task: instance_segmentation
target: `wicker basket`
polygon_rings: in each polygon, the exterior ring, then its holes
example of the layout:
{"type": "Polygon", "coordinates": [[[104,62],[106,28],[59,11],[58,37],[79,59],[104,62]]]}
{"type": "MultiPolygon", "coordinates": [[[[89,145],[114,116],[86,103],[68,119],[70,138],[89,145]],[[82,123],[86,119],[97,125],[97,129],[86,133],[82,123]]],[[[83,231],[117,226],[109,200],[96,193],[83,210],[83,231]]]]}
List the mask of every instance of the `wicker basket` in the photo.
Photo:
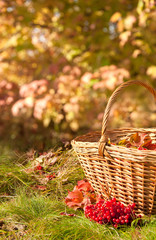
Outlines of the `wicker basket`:
{"type": "Polygon", "coordinates": [[[76,153],[87,178],[97,194],[101,195],[105,198],[115,197],[119,201],[126,205],[135,202],[137,211],[137,213],[146,214],[156,214],[156,151],[152,150],[139,150],[111,144],[107,143],[109,137],[112,143],[114,143],[136,132],[149,134],[153,143],[156,143],[156,128],[150,128],[146,129],[142,128],[125,128],[110,130],[106,130],[110,110],[117,97],[124,88],[133,84],[142,85],[151,92],[156,100],[156,91],[148,85],[140,81],[131,80],[133,81],[128,81],[120,85],[113,93],[109,100],[104,114],[102,126],[102,133],[97,131],[86,134],[87,135],[80,136],[72,140],[72,145],[76,153]]]}

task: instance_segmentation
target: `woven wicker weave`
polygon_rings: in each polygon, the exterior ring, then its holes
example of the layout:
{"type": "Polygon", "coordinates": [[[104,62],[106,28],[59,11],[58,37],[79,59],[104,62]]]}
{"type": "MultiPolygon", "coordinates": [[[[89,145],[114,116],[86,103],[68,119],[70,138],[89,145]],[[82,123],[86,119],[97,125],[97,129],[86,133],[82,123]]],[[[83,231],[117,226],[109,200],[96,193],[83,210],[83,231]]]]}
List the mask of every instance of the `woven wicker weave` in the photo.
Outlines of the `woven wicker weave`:
{"type": "Polygon", "coordinates": [[[156,151],[152,150],[139,150],[106,143],[108,138],[109,138],[113,144],[126,137],[136,132],[141,133],[146,133],[150,135],[153,143],[156,143],[156,128],[150,128],[146,129],[142,128],[126,128],[107,130],[108,117],[112,106],[120,92],[126,87],[133,84],[141,85],[150,91],[156,100],[156,91],[148,85],[140,81],[131,80],[133,81],[128,81],[120,85],[113,93],[109,100],[104,114],[102,126],[102,132],[92,132],[82,136],[80,136],[72,140],[72,145],[76,153],[87,178],[90,182],[96,193],[101,195],[105,198],[109,198],[114,197],[126,205],[135,202],[137,211],[138,213],[147,214],[156,214],[156,151]]]}

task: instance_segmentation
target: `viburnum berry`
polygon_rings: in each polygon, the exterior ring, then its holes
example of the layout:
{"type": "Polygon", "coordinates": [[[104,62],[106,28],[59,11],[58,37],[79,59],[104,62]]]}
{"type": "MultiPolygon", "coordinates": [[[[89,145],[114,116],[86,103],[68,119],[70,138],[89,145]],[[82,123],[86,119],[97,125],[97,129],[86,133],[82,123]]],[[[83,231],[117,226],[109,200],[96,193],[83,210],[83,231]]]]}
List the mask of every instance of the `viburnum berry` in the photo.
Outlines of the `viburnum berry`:
{"type": "Polygon", "coordinates": [[[146,150],[148,149],[141,146],[140,147],[139,145],[138,150],[146,150]]]}
{"type": "Polygon", "coordinates": [[[51,179],[55,178],[55,173],[54,173],[50,175],[48,175],[45,177],[49,179],[47,180],[53,180],[51,179]]]}
{"type": "Polygon", "coordinates": [[[40,171],[44,168],[40,165],[39,165],[35,167],[36,172],[37,171],[40,171]]]}
{"type": "MultiPolygon", "coordinates": [[[[134,210],[135,206],[135,203],[130,204],[126,207],[125,205],[120,202],[117,202],[115,198],[112,199],[107,201],[101,200],[98,201],[95,205],[91,204],[85,207],[85,216],[91,220],[93,220],[99,223],[100,224],[114,224],[112,225],[116,228],[120,225],[121,225],[125,224],[130,225],[131,223],[136,217],[134,210]]],[[[139,217],[141,217],[140,214],[139,217]]]]}

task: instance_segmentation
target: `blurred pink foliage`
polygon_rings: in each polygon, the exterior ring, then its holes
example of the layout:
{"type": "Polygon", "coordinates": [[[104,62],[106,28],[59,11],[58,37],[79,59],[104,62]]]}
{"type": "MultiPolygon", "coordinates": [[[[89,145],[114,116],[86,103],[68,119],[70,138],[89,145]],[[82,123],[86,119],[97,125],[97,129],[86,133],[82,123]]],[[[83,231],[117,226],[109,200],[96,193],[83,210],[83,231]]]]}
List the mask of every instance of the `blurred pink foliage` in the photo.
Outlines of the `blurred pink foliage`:
{"type": "MultiPolygon", "coordinates": [[[[105,66],[100,68],[94,72],[85,72],[81,67],[65,65],[61,74],[58,74],[54,81],[51,82],[45,79],[35,80],[29,83],[19,86],[15,84],[4,81],[1,82],[1,99],[0,104],[6,105],[10,106],[12,116],[18,118],[19,121],[23,121],[23,119],[35,119],[40,121],[47,127],[52,122],[58,125],[63,129],[68,128],[73,131],[77,131],[81,127],[88,125],[88,116],[93,117],[99,109],[100,104],[98,103],[106,101],[101,99],[100,94],[98,99],[94,97],[95,92],[101,89],[104,97],[106,89],[113,90],[116,86],[124,81],[124,79],[129,79],[129,72],[123,68],[119,68],[115,65],[105,66]],[[88,104],[90,105],[91,101],[95,106],[99,104],[99,106],[95,111],[95,108],[88,109],[88,104]]],[[[104,109],[100,109],[101,112],[104,109]]]]}
{"type": "MultiPolygon", "coordinates": [[[[22,86],[4,81],[1,82],[0,95],[1,96],[0,105],[6,108],[12,122],[16,119],[19,123],[26,124],[26,129],[31,123],[34,132],[38,125],[41,124],[45,127],[48,127],[51,123],[54,127],[53,132],[55,128],[57,128],[64,133],[70,131],[75,132],[84,127],[90,128],[94,130],[100,129],[104,110],[109,94],[111,94],[116,87],[126,80],[130,78],[130,74],[128,70],[112,65],[101,67],[94,72],[85,72],[84,69],[76,66],[65,65],[61,72],[57,75],[54,81],[49,81],[45,79],[35,80],[22,86]]],[[[134,105],[137,103],[133,103],[133,98],[129,97],[119,105],[116,102],[113,107],[113,116],[110,114],[111,117],[115,116],[113,122],[118,124],[118,122],[124,118],[126,122],[128,111],[130,105],[134,105]],[[124,103],[128,102],[125,108],[124,103]]],[[[130,123],[130,119],[135,122],[138,118],[138,114],[141,116],[140,112],[135,111],[129,114],[129,125],[130,123]]],[[[1,112],[2,117],[5,112],[1,112]]],[[[4,120],[8,119],[8,114],[6,119],[4,116],[4,120]]],[[[148,124],[144,120],[144,125],[148,124]]],[[[125,99],[124,94],[123,95],[123,99],[125,99]]],[[[144,115],[143,118],[146,119],[144,115]]]]}
{"type": "MultiPolygon", "coordinates": [[[[156,14],[154,0],[146,1],[142,0],[134,1],[126,0],[112,1],[86,1],[63,0],[52,1],[48,0],[40,1],[9,0],[11,1],[0,0],[1,11],[0,18],[1,27],[0,58],[1,65],[0,70],[0,133],[2,137],[8,133],[9,139],[16,139],[18,135],[32,142],[32,132],[35,136],[39,133],[39,139],[46,137],[50,139],[56,136],[62,137],[77,134],[77,130],[97,130],[101,129],[102,116],[108,99],[115,88],[123,82],[131,78],[149,82],[155,88],[156,66],[154,62],[156,46],[155,41],[156,23],[156,14]]],[[[114,128],[125,124],[133,124],[148,126],[153,126],[155,121],[155,107],[149,103],[143,95],[143,89],[138,88],[136,100],[140,100],[141,108],[134,99],[134,91],[126,91],[120,103],[116,102],[113,107],[113,115],[109,122],[114,128]],[[146,110],[151,109],[150,115],[140,113],[146,110]]]]}
{"type": "Polygon", "coordinates": [[[15,84],[15,83],[4,81],[6,80],[4,80],[0,82],[0,101],[1,111],[3,107],[5,109],[6,107],[11,105],[18,97],[18,85],[15,84]]]}
{"type": "Polygon", "coordinates": [[[123,79],[128,79],[130,76],[129,72],[126,69],[122,68],[118,68],[117,66],[113,65],[109,66],[105,66],[100,68],[98,73],[100,78],[101,78],[101,81],[100,81],[94,85],[94,88],[95,90],[99,88],[107,88],[112,91],[113,91],[116,86],[120,84],[125,80],[123,79]]]}
{"type": "Polygon", "coordinates": [[[22,85],[20,88],[19,92],[20,96],[24,98],[27,97],[31,96],[34,97],[45,93],[46,91],[47,93],[49,82],[47,80],[43,79],[39,80],[35,80],[27,84],[22,85]]]}

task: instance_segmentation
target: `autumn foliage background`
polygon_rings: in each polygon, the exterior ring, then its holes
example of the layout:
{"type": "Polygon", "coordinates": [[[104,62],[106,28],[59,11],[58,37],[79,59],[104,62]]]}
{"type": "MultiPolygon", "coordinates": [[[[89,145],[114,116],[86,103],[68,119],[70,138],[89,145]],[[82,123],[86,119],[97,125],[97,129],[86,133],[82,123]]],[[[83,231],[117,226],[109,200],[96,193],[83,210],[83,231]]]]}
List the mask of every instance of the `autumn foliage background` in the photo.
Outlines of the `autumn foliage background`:
{"type": "MultiPolygon", "coordinates": [[[[14,147],[26,148],[33,147],[42,150],[46,147],[71,140],[75,136],[91,130],[100,130],[104,109],[111,94],[115,88],[123,82],[132,79],[146,81],[156,89],[156,9],[154,0],[110,0],[106,1],[74,0],[13,0],[0,0],[0,98],[0,133],[1,141],[9,143],[14,147]]],[[[156,115],[156,108],[153,100],[144,88],[134,86],[125,90],[114,105],[109,123],[111,127],[129,126],[146,127],[155,127],[156,115]]]]}

